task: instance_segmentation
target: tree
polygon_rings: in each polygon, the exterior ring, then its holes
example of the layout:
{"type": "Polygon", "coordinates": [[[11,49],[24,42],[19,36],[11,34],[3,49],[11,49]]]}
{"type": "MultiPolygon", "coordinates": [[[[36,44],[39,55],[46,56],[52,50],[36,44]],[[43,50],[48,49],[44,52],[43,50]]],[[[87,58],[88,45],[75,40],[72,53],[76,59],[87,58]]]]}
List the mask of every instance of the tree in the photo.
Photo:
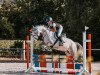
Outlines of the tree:
{"type": "Polygon", "coordinates": [[[13,26],[15,26],[8,21],[7,22],[7,18],[5,17],[1,20],[0,21],[0,38],[3,39],[7,39],[11,38],[11,39],[15,38],[13,26]]]}
{"type": "Polygon", "coordinates": [[[12,39],[15,38],[14,24],[9,21],[8,19],[9,17],[8,18],[9,14],[9,5],[7,5],[3,4],[2,7],[1,9],[0,7],[0,38],[3,39],[10,39],[8,38],[12,39]]]}
{"type": "MultiPolygon", "coordinates": [[[[96,40],[92,41],[97,43],[96,44],[94,47],[99,47],[99,42],[100,42],[99,38],[97,39],[95,38],[98,37],[100,34],[100,29],[99,31],[100,25],[99,27],[100,21],[100,1],[98,0],[16,0],[16,3],[10,2],[6,3],[6,2],[2,5],[2,9],[0,9],[1,13],[0,12],[1,22],[3,22],[5,21],[2,21],[2,17],[5,17],[6,19],[6,24],[7,22],[14,32],[15,37],[19,39],[25,39],[25,36],[30,33],[27,31],[34,25],[45,24],[45,16],[48,15],[52,17],[54,21],[55,21],[62,24],[64,27],[64,28],[63,32],[67,34],[67,38],[68,37],[78,42],[82,43],[82,33],[84,29],[84,26],[86,26],[90,27],[90,30],[87,31],[90,32],[93,34],[93,39],[96,39],[96,40]]],[[[1,27],[3,27],[2,25],[1,27]]]]}

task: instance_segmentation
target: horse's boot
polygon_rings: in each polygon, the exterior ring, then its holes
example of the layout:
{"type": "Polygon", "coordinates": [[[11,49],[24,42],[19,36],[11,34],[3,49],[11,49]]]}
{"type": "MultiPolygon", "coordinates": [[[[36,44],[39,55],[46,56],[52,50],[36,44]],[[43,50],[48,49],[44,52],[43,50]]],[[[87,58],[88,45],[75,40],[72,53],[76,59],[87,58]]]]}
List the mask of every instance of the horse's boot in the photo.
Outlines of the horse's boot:
{"type": "Polygon", "coordinates": [[[54,45],[49,46],[52,48],[53,48],[54,45]]]}

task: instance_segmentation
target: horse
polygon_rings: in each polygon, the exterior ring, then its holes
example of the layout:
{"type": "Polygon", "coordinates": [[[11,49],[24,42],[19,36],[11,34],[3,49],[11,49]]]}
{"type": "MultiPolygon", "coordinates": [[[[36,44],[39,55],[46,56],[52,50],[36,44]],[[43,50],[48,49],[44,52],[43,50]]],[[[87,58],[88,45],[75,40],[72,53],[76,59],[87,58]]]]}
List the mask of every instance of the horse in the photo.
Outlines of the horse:
{"type": "MultiPolygon", "coordinates": [[[[79,56],[83,56],[83,47],[81,46],[82,45],[77,42],[74,42],[74,41],[66,37],[63,36],[61,37],[63,41],[64,41],[63,46],[59,46],[59,41],[57,41],[57,42],[53,47],[53,49],[60,51],[65,52],[66,56],[68,56],[72,55],[74,58],[74,60],[78,60],[79,56]]],[[[40,35],[42,35],[43,42],[44,42],[46,46],[50,46],[49,47],[53,45],[57,38],[55,35],[55,32],[53,32],[50,30],[51,29],[43,25],[38,25],[34,27],[34,25],[32,29],[32,34],[34,38],[34,40],[37,40],[40,35]]]]}

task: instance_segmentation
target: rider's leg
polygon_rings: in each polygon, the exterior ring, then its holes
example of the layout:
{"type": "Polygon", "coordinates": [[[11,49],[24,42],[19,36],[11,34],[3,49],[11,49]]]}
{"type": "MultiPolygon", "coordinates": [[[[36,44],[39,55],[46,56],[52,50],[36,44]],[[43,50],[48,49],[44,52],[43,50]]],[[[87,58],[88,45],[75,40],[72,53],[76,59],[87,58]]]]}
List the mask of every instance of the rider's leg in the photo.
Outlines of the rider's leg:
{"type": "Polygon", "coordinates": [[[62,41],[61,37],[58,37],[59,42],[60,40],[59,45],[62,46],[63,45],[63,41],[62,41]]]}
{"type": "Polygon", "coordinates": [[[58,29],[56,33],[55,31],[57,39],[56,40],[53,45],[53,46],[57,43],[58,39],[60,43],[59,44],[59,45],[63,45],[63,42],[61,38],[61,34],[63,29],[63,27],[62,27],[58,29]]]}
{"type": "Polygon", "coordinates": [[[62,26],[60,29],[59,27],[57,34],[57,38],[59,39],[60,43],[60,45],[63,45],[63,42],[61,38],[61,35],[63,28],[62,26]]]}
{"type": "Polygon", "coordinates": [[[59,41],[59,45],[62,46],[63,45],[61,37],[58,37],[58,32],[56,32],[57,41],[59,41]]]}

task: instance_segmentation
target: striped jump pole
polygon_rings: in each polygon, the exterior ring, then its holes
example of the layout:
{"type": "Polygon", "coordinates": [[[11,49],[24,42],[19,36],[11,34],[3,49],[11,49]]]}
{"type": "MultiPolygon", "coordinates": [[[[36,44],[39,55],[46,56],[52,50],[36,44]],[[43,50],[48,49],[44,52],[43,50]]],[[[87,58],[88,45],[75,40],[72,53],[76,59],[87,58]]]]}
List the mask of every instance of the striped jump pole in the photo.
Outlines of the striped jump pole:
{"type": "Polygon", "coordinates": [[[89,63],[88,61],[89,69],[90,74],[92,69],[91,67],[93,67],[91,65],[92,61],[91,63],[92,59],[92,56],[91,58],[92,54],[92,53],[91,49],[92,51],[91,44],[91,34],[88,34],[88,40],[90,40],[88,43],[88,55],[89,63]]]}
{"type": "Polygon", "coordinates": [[[28,57],[27,58],[27,65],[28,69],[24,71],[27,72],[31,72],[29,71],[34,69],[32,67],[34,66],[33,61],[34,63],[33,59],[33,55],[34,45],[33,47],[34,43],[34,37],[32,36],[32,32],[30,32],[30,51],[29,49],[25,50],[28,51],[26,53],[28,57]],[[30,57],[30,61],[29,60],[30,57]],[[29,65],[30,62],[30,66],[29,65]]]}
{"type": "MultiPolygon", "coordinates": [[[[88,48],[90,48],[88,49],[90,53],[91,52],[91,47],[90,47],[91,45],[90,43],[91,43],[90,34],[88,35],[89,38],[88,39],[86,38],[86,30],[88,30],[90,28],[85,26],[85,31],[83,32],[83,49],[85,49],[83,50],[83,70],[78,75],[81,75],[84,74],[84,72],[87,73],[88,75],[93,75],[91,74],[92,73],[87,70],[87,68],[86,68],[86,44],[88,42],[88,48]]],[[[89,53],[89,57],[91,54],[89,53]]],[[[92,67],[90,66],[90,67],[92,67]]],[[[91,69],[91,68],[90,69],[91,69]]]]}
{"type": "Polygon", "coordinates": [[[30,59],[29,52],[29,41],[28,43],[29,39],[29,35],[27,35],[26,38],[26,42],[25,46],[26,50],[26,57],[27,69],[29,68],[29,57],[30,59]]]}
{"type": "Polygon", "coordinates": [[[34,68],[36,68],[38,72],[52,73],[66,74],[75,74],[75,75],[79,73],[81,68],[82,68],[83,64],[81,63],[74,63],[73,56],[68,57],[71,59],[68,59],[68,62],[65,58],[66,62],[62,62],[59,60],[61,56],[60,57],[58,56],[59,57],[58,60],[59,61],[52,61],[53,57],[52,59],[52,56],[49,55],[49,58],[48,55],[43,55],[33,54],[34,66],[34,68]],[[51,57],[51,62],[50,60],[51,57]]]}

